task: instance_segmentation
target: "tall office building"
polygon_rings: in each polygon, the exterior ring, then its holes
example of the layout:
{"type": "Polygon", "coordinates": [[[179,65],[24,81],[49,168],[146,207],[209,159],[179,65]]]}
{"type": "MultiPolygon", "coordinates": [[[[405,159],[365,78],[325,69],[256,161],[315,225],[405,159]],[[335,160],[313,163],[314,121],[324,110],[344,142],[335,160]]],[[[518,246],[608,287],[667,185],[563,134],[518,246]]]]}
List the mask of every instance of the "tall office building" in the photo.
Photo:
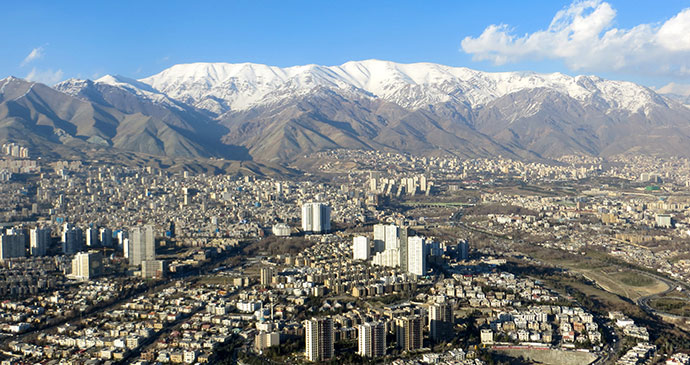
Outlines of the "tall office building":
{"type": "Polygon", "coordinates": [[[429,330],[431,339],[435,341],[445,341],[451,339],[453,334],[453,324],[454,320],[452,306],[450,303],[436,303],[429,306],[429,330]]]}
{"type": "Polygon", "coordinates": [[[266,286],[270,285],[272,284],[273,274],[273,268],[268,266],[266,267],[262,267],[260,271],[260,281],[261,285],[266,286]]]}
{"type": "Polygon", "coordinates": [[[330,221],[331,209],[327,204],[315,202],[317,203],[305,203],[302,207],[302,228],[304,232],[323,233],[330,231],[331,227],[330,221]]]}
{"type": "Polygon", "coordinates": [[[76,279],[83,280],[88,280],[91,278],[98,276],[102,274],[102,255],[98,252],[93,251],[91,252],[85,252],[77,253],[72,262],[72,272],[71,276],[76,279]]]}
{"type": "Polygon", "coordinates": [[[25,244],[26,238],[24,234],[10,230],[8,230],[7,234],[0,234],[0,260],[22,257],[26,256],[25,255],[25,244]]]}
{"type": "Polygon", "coordinates": [[[50,244],[51,238],[51,232],[49,228],[41,228],[37,227],[30,230],[30,252],[32,256],[43,256],[47,254],[47,250],[50,244]]]}
{"type": "Polygon", "coordinates": [[[426,274],[427,269],[426,256],[426,247],[425,240],[423,237],[416,236],[408,238],[408,272],[414,274],[421,276],[426,274]]]}
{"type": "Polygon", "coordinates": [[[411,317],[400,318],[396,318],[395,321],[396,339],[397,347],[405,351],[409,351],[421,349],[423,344],[422,331],[423,322],[421,316],[409,316],[411,317]]]}
{"type": "Polygon", "coordinates": [[[99,245],[99,234],[98,229],[90,227],[86,231],[86,246],[91,248],[100,246],[99,245]]]}
{"type": "Polygon", "coordinates": [[[367,237],[363,236],[357,236],[353,238],[353,260],[368,260],[370,256],[369,247],[369,241],[367,237]]]}
{"type": "Polygon", "coordinates": [[[467,240],[460,240],[458,244],[458,247],[459,255],[462,260],[468,260],[469,256],[469,244],[467,240]]]}
{"type": "Polygon", "coordinates": [[[317,362],[329,360],[334,357],[334,338],[333,323],[331,318],[320,318],[305,321],[305,337],[306,347],[305,354],[308,361],[317,362]]]}
{"type": "Polygon", "coordinates": [[[99,233],[100,242],[103,247],[112,247],[113,245],[113,232],[111,229],[107,228],[100,228],[99,233]]]}
{"type": "Polygon", "coordinates": [[[155,260],[155,239],[153,226],[149,225],[132,228],[129,233],[130,236],[128,253],[129,263],[132,266],[140,266],[142,261],[150,261],[155,260]]]}
{"type": "Polygon", "coordinates": [[[368,357],[373,358],[385,356],[386,344],[386,339],[385,324],[378,322],[372,322],[368,323],[365,323],[358,326],[358,354],[363,357],[368,357]]]}
{"type": "Polygon", "coordinates": [[[75,226],[70,223],[65,223],[63,227],[61,243],[62,243],[62,250],[64,254],[74,254],[82,250],[84,242],[83,232],[80,228],[75,226]]]}
{"type": "Polygon", "coordinates": [[[404,272],[408,272],[408,237],[409,231],[408,227],[400,227],[399,231],[400,251],[400,258],[399,262],[401,270],[404,272]]]}

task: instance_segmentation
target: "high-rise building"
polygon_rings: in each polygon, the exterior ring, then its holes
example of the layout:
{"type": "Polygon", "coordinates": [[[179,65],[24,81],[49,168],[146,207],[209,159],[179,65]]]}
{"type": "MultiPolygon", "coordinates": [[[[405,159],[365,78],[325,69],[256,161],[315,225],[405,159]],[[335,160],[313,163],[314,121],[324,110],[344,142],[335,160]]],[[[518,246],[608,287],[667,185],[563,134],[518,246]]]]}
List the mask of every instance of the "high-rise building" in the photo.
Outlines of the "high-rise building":
{"type": "Polygon", "coordinates": [[[8,230],[7,234],[0,234],[0,260],[10,259],[13,258],[24,257],[26,252],[25,246],[26,236],[22,233],[8,230]]]}
{"type": "Polygon", "coordinates": [[[399,262],[401,270],[404,272],[408,272],[408,237],[409,231],[408,227],[402,227],[399,228],[400,254],[400,258],[399,262]]]}
{"type": "Polygon", "coordinates": [[[425,240],[423,237],[416,236],[408,238],[408,272],[417,275],[421,276],[426,274],[427,269],[426,254],[426,247],[425,240]]]}
{"type": "Polygon", "coordinates": [[[135,227],[130,230],[129,247],[128,253],[129,263],[132,266],[140,266],[142,261],[150,261],[155,260],[155,239],[153,226],[149,225],[141,227],[135,227]]]}
{"type": "Polygon", "coordinates": [[[118,249],[122,249],[125,258],[128,258],[128,252],[129,248],[127,242],[125,242],[128,238],[129,237],[128,232],[121,230],[117,231],[118,249]]]}
{"type": "Polygon", "coordinates": [[[102,274],[102,255],[98,252],[93,251],[91,252],[85,252],[77,253],[72,262],[72,277],[81,280],[88,280],[91,278],[98,276],[102,274]]]}
{"type": "Polygon", "coordinates": [[[674,227],[673,226],[673,220],[671,215],[669,214],[657,214],[655,218],[657,227],[668,228],[674,227]]]}
{"type": "Polygon", "coordinates": [[[389,225],[378,224],[374,226],[374,252],[381,252],[387,249],[395,249],[399,248],[400,243],[399,236],[399,228],[395,225],[391,224],[389,225]]]}
{"type": "Polygon", "coordinates": [[[91,227],[86,230],[86,246],[91,248],[99,246],[99,234],[98,229],[91,227]]]}
{"type": "Polygon", "coordinates": [[[423,333],[423,322],[421,317],[417,315],[413,316],[401,318],[396,318],[395,321],[396,339],[397,347],[405,351],[409,351],[421,349],[423,344],[422,331],[423,333]]]}
{"type": "Polygon", "coordinates": [[[141,263],[141,278],[153,278],[160,279],[165,277],[168,270],[168,263],[164,260],[143,260],[141,263]]]}
{"type": "Polygon", "coordinates": [[[255,335],[255,349],[260,352],[265,349],[271,347],[280,345],[280,332],[271,332],[261,331],[255,335]]]}
{"type": "Polygon", "coordinates": [[[113,243],[113,232],[111,229],[107,228],[100,228],[99,234],[100,240],[101,245],[104,247],[112,247],[113,243]]]}
{"type": "Polygon", "coordinates": [[[469,244],[467,240],[460,240],[458,244],[459,255],[462,260],[468,260],[469,256],[469,244]]]}
{"type": "Polygon", "coordinates": [[[452,338],[453,332],[453,326],[454,318],[451,304],[446,302],[447,303],[435,303],[429,306],[429,331],[431,339],[435,341],[446,341],[452,338]]]}
{"type": "Polygon", "coordinates": [[[302,207],[302,228],[304,232],[319,233],[324,233],[330,231],[331,227],[330,221],[331,209],[327,204],[315,202],[316,203],[305,203],[302,207]]]}
{"type": "Polygon", "coordinates": [[[314,319],[305,321],[305,338],[306,346],[305,353],[307,360],[314,362],[326,361],[332,359],[334,356],[334,338],[333,323],[331,318],[324,318],[314,319]]]}
{"type": "Polygon", "coordinates": [[[74,254],[82,250],[84,242],[83,232],[80,228],[75,226],[70,223],[65,223],[63,227],[61,243],[62,243],[62,250],[64,254],[74,254]]]}
{"type": "Polygon", "coordinates": [[[374,253],[375,255],[373,260],[374,264],[392,267],[400,267],[400,229],[394,224],[386,225],[378,224],[374,226],[374,253]]]}
{"type": "Polygon", "coordinates": [[[272,284],[273,274],[273,269],[274,268],[266,266],[268,267],[262,267],[260,273],[260,281],[261,285],[266,286],[267,286],[272,284]]]}
{"type": "Polygon", "coordinates": [[[358,326],[358,353],[360,356],[373,358],[385,356],[386,347],[386,339],[385,324],[378,322],[371,322],[369,323],[365,323],[358,326]]]}
{"type": "Polygon", "coordinates": [[[37,227],[30,230],[30,252],[32,256],[43,256],[47,254],[47,250],[50,244],[51,240],[51,232],[49,228],[41,228],[37,227]]]}
{"type": "Polygon", "coordinates": [[[369,245],[369,241],[367,237],[363,236],[357,236],[353,238],[353,260],[368,260],[370,256],[369,245]]]}

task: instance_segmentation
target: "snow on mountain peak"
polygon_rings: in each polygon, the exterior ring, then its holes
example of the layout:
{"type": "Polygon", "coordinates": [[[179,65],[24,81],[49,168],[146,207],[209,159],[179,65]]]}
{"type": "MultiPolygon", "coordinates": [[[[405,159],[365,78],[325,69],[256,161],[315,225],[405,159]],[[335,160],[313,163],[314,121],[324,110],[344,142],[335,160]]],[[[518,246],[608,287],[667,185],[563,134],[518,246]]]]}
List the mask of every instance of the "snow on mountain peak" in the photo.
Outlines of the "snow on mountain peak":
{"type": "MultiPolygon", "coordinates": [[[[380,60],[349,61],[339,66],[302,65],[284,68],[251,63],[195,63],[175,65],[157,74],[137,81],[130,80],[150,87],[172,98],[218,114],[231,110],[241,110],[260,104],[273,102],[320,87],[324,87],[359,92],[362,97],[377,97],[411,109],[419,108],[431,104],[453,101],[477,107],[508,94],[523,90],[539,88],[549,88],[584,102],[597,101],[607,103],[610,107],[635,112],[644,105],[655,101],[655,95],[651,90],[629,82],[609,81],[593,76],[570,76],[559,73],[543,74],[528,72],[508,72],[488,73],[461,67],[453,67],[430,63],[418,63],[404,64],[380,60]]],[[[96,82],[119,83],[123,81],[101,78],[96,82]]]]}

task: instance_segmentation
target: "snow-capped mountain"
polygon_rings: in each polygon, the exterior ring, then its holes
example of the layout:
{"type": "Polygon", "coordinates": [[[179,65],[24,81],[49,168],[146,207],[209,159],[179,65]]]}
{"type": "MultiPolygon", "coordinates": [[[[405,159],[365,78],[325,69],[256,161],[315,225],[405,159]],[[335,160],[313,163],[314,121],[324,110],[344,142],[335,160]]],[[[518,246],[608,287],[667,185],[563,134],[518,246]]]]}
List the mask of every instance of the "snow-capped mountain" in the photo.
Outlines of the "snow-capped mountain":
{"type": "Polygon", "coordinates": [[[127,93],[125,94],[135,96],[139,99],[153,103],[163,105],[181,111],[185,109],[186,105],[181,103],[154,89],[150,86],[146,84],[136,80],[121,76],[106,75],[94,81],[89,80],[69,79],[59,83],[53,87],[57,90],[78,97],[85,92],[95,88],[103,90],[107,90],[111,93],[118,89],[127,93]]]}
{"type": "Polygon", "coordinates": [[[664,101],[650,89],[629,82],[604,80],[595,76],[579,76],[573,77],[558,73],[550,74],[541,74],[526,72],[512,72],[490,73],[429,63],[402,64],[377,60],[367,60],[347,63],[339,66],[325,66],[311,65],[282,68],[258,64],[198,63],[174,65],[158,74],[138,80],[175,99],[219,115],[228,111],[245,110],[258,105],[274,103],[283,99],[307,93],[318,87],[330,88],[388,101],[408,109],[414,109],[445,102],[463,103],[473,108],[477,108],[508,94],[519,91],[540,88],[552,89],[584,103],[602,103],[605,107],[633,112],[652,104],[660,104],[664,101]]]}
{"type": "Polygon", "coordinates": [[[516,158],[550,158],[568,154],[607,156],[628,153],[690,156],[690,110],[682,101],[658,95],[654,90],[630,82],[605,80],[596,76],[570,76],[558,73],[507,72],[491,73],[427,63],[401,64],[376,59],[333,66],[306,65],[283,68],[258,64],[198,63],[176,65],[152,76],[137,80],[121,76],[106,76],[94,81],[70,79],[51,88],[17,79],[0,80],[0,139],[44,141],[36,144],[67,143],[80,147],[86,144],[156,155],[199,157],[221,157],[233,159],[290,162],[314,152],[335,149],[387,150],[423,154],[452,154],[468,157],[501,155],[516,158]]]}

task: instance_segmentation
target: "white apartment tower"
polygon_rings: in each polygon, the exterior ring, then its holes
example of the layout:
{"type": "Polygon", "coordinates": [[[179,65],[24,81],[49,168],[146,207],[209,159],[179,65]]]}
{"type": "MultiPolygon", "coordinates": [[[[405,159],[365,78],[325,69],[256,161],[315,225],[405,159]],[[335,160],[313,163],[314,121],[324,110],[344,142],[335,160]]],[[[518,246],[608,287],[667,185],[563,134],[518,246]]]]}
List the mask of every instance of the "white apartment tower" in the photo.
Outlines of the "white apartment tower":
{"type": "Polygon", "coordinates": [[[374,252],[382,252],[389,249],[398,249],[400,245],[399,228],[394,224],[388,225],[378,224],[374,226],[374,252]]]}
{"type": "Polygon", "coordinates": [[[408,272],[417,275],[421,276],[426,274],[427,269],[426,256],[426,247],[425,240],[423,237],[416,236],[408,238],[408,272]]]}
{"type": "Polygon", "coordinates": [[[385,355],[386,345],[386,333],[384,323],[374,322],[365,323],[358,326],[358,354],[363,357],[377,358],[385,355]]]}
{"type": "Polygon", "coordinates": [[[368,260],[370,256],[369,247],[369,241],[367,237],[363,236],[357,236],[353,238],[353,260],[368,260]]]}
{"type": "Polygon", "coordinates": [[[95,228],[90,227],[86,231],[86,245],[89,247],[94,247],[98,246],[99,238],[98,230],[95,228]]]}
{"type": "Polygon", "coordinates": [[[49,228],[41,228],[37,227],[30,230],[30,252],[32,256],[43,256],[47,254],[47,250],[50,243],[51,237],[51,232],[49,228]]]}
{"type": "Polygon", "coordinates": [[[302,207],[302,228],[304,232],[323,233],[330,231],[331,227],[330,221],[331,207],[324,203],[314,202],[312,203],[305,203],[302,207]]]}
{"type": "Polygon", "coordinates": [[[305,321],[305,339],[306,345],[305,354],[308,361],[315,362],[319,362],[329,360],[334,357],[334,335],[332,319],[330,318],[322,318],[318,319],[313,319],[305,321]]]}

